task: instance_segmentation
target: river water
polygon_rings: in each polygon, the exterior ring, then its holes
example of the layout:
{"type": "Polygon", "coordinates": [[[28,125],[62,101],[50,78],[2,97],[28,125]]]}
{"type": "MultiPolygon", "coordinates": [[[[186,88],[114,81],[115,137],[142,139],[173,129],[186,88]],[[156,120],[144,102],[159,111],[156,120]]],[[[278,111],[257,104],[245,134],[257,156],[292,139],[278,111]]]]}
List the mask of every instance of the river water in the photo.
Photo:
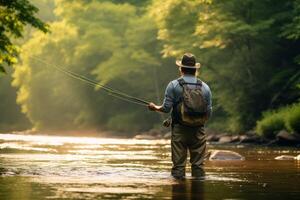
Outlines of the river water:
{"type": "Polygon", "coordinates": [[[206,174],[205,180],[195,180],[190,177],[190,171],[187,167],[187,179],[179,181],[170,178],[170,140],[148,140],[118,139],[83,137],[70,137],[48,136],[6,134],[0,134],[0,199],[22,200],[27,199],[124,199],[214,199],[300,199],[300,161],[283,161],[273,160],[276,156],[284,154],[295,155],[300,154],[300,149],[286,148],[273,148],[234,146],[217,146],[209,145],[209,149],[224,149],[238,152],[247,158],[243,161],[207,161],[205,166],[206,174]]]}

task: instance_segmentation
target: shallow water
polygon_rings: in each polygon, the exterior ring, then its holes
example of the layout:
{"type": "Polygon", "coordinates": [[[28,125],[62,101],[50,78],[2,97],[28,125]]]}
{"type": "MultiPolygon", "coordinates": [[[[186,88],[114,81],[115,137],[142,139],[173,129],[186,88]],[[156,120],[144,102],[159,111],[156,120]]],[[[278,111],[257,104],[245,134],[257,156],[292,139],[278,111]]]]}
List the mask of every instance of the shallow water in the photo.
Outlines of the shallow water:
{"type": "Polygon", "coordinates": [[[300,161],[278,161],[273,158],[283,154],[296,155],[300,154],[300,150],[291,148],[270,148],[235,146],[217,146],[209,145],[209,149],[225,149],[237,151],[246,157],[246,161],[210,161],[205,163],[206,176],[205,180],[195,180],[190,177],[190,171],[187,167],[187,179],[179,181],[173,180],[170,176],[170,140],[105,139],[101,138],[75,137],[41,136],[27,135],[0,134],[0,199],[69,199],[209,199],[300,199],[300,161]]]}

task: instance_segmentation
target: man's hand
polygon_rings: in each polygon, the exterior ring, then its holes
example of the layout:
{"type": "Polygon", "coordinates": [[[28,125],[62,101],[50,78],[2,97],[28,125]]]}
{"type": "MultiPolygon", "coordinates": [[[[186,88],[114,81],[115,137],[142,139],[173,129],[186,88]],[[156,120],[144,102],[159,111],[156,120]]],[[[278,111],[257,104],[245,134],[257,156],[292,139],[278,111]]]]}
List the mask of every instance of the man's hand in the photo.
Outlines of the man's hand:
{"type": "Polygon", "coordinates": [[[148,106],[149,110],[154,111],[164,112],[163,111],[163,109],[162,111],[163,107],[164,106],[159,106],[151,102],[148,104],[148,106]]]}
{"type": "Polygon", "coordinates": [[[150,102],[148,105],[148,109],[152,111],[156,111],[157,109],[157,105],[153,104],[155,103],[150,102]]]}

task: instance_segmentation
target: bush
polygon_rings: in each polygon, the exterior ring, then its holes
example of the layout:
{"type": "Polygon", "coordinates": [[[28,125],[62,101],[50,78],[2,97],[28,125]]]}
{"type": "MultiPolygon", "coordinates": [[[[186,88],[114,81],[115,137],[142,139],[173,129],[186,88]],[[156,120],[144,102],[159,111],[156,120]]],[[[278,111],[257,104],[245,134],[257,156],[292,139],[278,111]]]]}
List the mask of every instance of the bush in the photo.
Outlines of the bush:
{"type": "Polygon", "coordinates": [[[267,112],[266,114],[265,112],[263,119],[257,122],[256,130],[258,134],[267,138],[274,138],[276,133],[281,130],[284,129],[285,129],[285,123],[283,113],[267,112]]]}
{"type": "Polygon", "coordinates": [[[295,133],[300,133],[300,103],[298,103],[291,107],[290,111],[286,119],[286,123],[285,123],[288,130],[295,133]]]}
{"type": "Polygon", "coordinates": [[[256,126],[256,130],[258,134],[267,138],[274,138],[276,133],[283,129],[285,129],[289,131],[289,132],[300,133],[300,103],[298,103],[293,105],[282,108],[276,111],[269,111],[263,114],[263,118],[259,121],[258,121],[256,126]]]}

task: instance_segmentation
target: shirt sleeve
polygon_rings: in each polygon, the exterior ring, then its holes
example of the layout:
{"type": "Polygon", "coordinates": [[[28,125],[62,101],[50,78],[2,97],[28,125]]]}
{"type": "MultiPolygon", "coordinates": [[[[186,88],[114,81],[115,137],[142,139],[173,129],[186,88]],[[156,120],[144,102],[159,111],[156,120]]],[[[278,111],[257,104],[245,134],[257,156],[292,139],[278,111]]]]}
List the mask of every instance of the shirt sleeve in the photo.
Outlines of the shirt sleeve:
{"type": "Polygon", "coordinates": [[[171,110],[173,106],[174,98],[175,98],[174,95],[174,87],[172,83],[173,82],[170,82],[167,87],[165,91],[165,95],[164,100],[162,106],[162,112],[169,113],[171,110]]]}

